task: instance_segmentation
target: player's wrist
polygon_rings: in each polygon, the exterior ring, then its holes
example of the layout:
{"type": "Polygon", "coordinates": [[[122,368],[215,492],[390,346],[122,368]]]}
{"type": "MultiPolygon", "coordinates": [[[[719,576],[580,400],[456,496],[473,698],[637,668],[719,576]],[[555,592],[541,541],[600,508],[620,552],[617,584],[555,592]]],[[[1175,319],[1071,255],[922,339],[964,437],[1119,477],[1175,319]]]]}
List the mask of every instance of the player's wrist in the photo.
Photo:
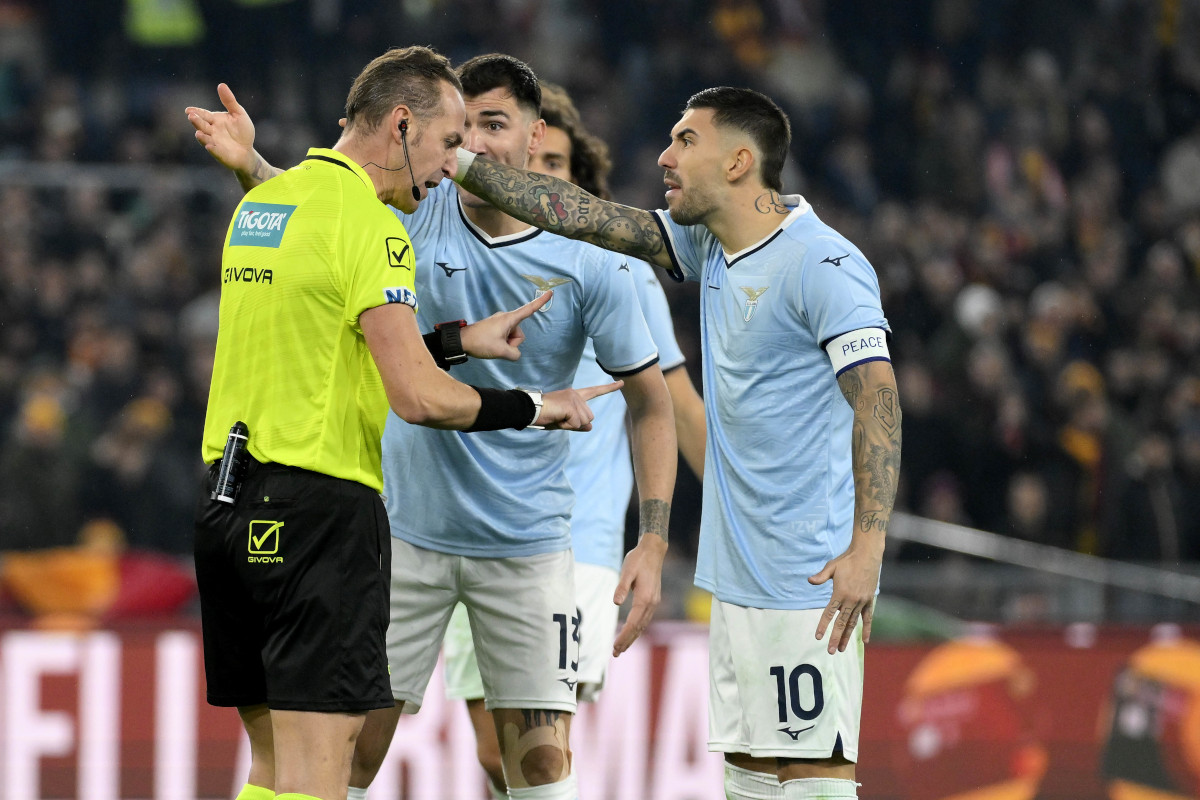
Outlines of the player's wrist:
{"type": "Polygon", "coordinates": [[[477,154],[464,148],[459,147],[457,151],[457,157],[458,167],[455,175],[453,179],[456,183],[460,183],[467,173],[476,158],[477,154]]]}

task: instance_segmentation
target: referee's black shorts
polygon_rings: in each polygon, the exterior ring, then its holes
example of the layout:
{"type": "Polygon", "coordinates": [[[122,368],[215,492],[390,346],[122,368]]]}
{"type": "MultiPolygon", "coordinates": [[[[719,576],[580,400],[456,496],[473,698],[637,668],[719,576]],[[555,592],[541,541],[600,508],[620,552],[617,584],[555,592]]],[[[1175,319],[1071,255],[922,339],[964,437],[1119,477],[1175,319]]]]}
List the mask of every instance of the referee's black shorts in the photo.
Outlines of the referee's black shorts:
{"type": "Polygon", "coordinates": [[[272,709],[329,712],[359,712],[392,706],[385,646],[388,611],[391,543],[385,510],[379,494],[364,485],[297,468],[252,462],[235,506],[208,500],[217,467],[210,468],[196,516],[195,561],[201,602],[208,703],[218,706],[247,706],[265,703],[272,709]]]}

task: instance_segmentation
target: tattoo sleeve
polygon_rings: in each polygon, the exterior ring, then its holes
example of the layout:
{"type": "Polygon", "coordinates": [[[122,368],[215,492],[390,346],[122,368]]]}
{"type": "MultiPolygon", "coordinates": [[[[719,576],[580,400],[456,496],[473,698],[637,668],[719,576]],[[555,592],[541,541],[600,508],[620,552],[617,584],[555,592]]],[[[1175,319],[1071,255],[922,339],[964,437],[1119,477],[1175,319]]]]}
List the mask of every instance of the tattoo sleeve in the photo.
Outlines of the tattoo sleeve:
{"type": "Polygon", "coordinates": [[[670,503],[660,499],[649,499],[641,502],[639,506],[640,533],[639,538],[646,535],[655,535],[668,542],[669,534],[670,503]]]}
{"type": "Polygon", "coordinates": [[[565,181],[546,175],[519,169],[484,158],[476,158],[460,183],[464,188],[512,216],[534,226],[570,238],[580,239],[604,248],[636,257],[668,269],[673,266],[658,224],[651,212],[600,199],[565,181]]]}
{"type": "Polygon", "coordinates": [[[895,499],[901,459],[902,437],[902,417],[893,370],[890,363],[882,361],[864,363],[846,371],[838,379],[839,387],[854,413],[852,437],[852,466],[855,489],[855,529],[868,533],[875,531],[886,534],[895,499]]]}

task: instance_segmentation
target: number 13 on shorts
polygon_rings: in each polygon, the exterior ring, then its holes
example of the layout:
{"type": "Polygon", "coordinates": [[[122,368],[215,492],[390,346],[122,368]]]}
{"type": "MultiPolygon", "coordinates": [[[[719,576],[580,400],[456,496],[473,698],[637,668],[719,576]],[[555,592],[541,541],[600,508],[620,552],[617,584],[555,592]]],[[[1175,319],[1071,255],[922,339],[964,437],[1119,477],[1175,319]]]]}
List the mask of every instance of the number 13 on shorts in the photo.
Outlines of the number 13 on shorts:
{"type": "Polygon", "coordinates": [[[558,626],[559,634],[559,645],[558,668],[563,670],[568,669],[573,673],[578,671],[578,664],[580,641],[581,613],[577,608],[576,613],[568,618],[567,614],[559,613],[553,614],[553,622],[558,626]],[[573,659],[568,662],[569,653],[573,653],[573,659]]]}

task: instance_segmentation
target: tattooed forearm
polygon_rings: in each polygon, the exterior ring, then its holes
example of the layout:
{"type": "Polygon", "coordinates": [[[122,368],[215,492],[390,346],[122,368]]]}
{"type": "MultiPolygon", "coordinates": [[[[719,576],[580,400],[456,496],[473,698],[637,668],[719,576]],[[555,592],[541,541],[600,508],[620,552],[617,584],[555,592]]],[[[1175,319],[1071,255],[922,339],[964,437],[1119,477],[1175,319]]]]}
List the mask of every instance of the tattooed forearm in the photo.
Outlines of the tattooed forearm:
{"type": "Polygon", "coordinates": [[[639,537],[650,534],[658,536],[664,541],[668,541],[669,533],[670,503],[660,499],[649,499],[641,502],[639,507],[640,532],[639,537]]]}
{"type": "Polygon", "coordinates": [[[886,362],[871,362],[849,369],[837,379],[847,401],[854,410],[854,421],[852,433],[852,465],[855,487],[855,517],[858,528],[865,532],[886,533],[895,500],[902,451],[902,415],[891,365],[886,362]]]}
{"type": "Polygon", "coordinates": [[[861,410],[861,402],[863,383],[859,368],[855,368],[843,372],[837,379],[840,388],[847,401],[856,414],[861,410]]]}
{"type": "Polygon", "coordinates": [[[248,171],[236,170],[235,174],[245,193],[253,188],[282,173],[284,171],[269,164],[263,157],[256,152],[254,153],[255,161],[253,167],[248,171]]]}
{"type": "Polygon", "coordinates": [[[659,266],[670,268],[670,258],[657,223],[650,212],[600,199],[565,181],[542,174],[519,169],[483,158],[476,158],[460,183],[464,188],[516,218],[545,230],[649,261],[659,266]]]}

